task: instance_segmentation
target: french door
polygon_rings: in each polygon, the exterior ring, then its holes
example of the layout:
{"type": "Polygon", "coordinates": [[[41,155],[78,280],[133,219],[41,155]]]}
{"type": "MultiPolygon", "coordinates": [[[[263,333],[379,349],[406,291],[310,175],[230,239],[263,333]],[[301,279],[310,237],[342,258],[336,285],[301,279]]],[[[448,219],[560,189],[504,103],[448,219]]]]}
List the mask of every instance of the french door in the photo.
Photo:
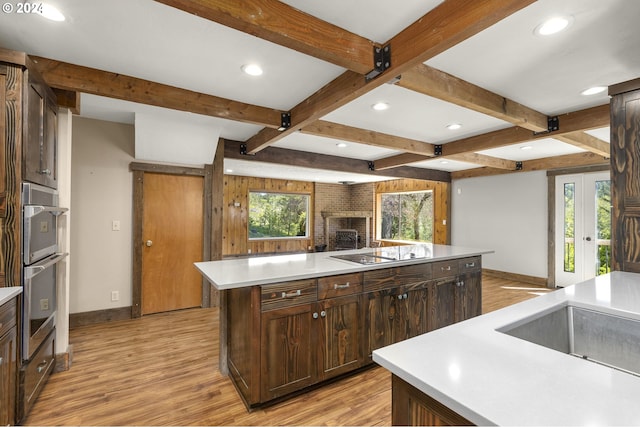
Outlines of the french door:
{"type": "Polygon", "coordinates": [[[557,176],[555,192],[555,286],[568,286],[610,271],[611,261],[611,215],[610,172],[605,172],[557,176]]]}

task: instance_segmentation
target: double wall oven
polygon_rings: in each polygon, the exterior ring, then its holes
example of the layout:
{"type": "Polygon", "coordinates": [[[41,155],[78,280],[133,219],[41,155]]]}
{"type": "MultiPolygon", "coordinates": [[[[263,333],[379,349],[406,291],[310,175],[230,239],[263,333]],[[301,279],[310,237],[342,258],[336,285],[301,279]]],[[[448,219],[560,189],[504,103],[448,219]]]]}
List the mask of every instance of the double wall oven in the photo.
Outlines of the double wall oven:
{"type": "Polygon", "coordinates": [[[55,361],[55,332],[57,304],[57,280],[60,261],[68,255],[59,253],[58,236],[58,217],[68,209],[59,207],[57,190],[32,183],[22,183],[22,280],[23,288],[22,323],[22,346],[20,350],[22,362],[19,394],[21,403],[18,407],[18,420],[25,416],[54,367],[55,361]]]}

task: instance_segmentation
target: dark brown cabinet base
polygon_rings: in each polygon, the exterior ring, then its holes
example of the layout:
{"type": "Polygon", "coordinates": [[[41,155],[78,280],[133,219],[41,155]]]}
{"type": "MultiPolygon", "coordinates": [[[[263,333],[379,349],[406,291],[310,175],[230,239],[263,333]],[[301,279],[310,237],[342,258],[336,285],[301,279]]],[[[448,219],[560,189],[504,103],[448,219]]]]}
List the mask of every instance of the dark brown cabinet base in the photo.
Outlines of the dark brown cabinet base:
{"type": "Polygon", "coordinates": [[[248,408],[257,407],[372,364],[371,354],[375,349],[481,314],[481,274],[480,257],[467,258],[387,268],[363,272],[226,290],[226,307],[227,367],[230,376],[248,408]]]}
{"type": "Polygon", "coordinates": [[[392,375],[392,425],[397,426],[446,426],[475,425],[468,420],[434,399],[412,386],[395,375],[392,375]]]}

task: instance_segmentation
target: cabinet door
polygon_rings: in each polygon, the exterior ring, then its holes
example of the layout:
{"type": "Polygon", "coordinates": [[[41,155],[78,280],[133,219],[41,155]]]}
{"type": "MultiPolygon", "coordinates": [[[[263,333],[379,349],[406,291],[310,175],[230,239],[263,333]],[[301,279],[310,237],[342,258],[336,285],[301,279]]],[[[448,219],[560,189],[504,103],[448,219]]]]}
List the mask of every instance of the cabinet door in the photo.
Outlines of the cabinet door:
{"type": "Polygon", "coordinates": [[[425,289],[418,289],[406,292],[403,295],[403,301],[406,308],[407,318],[407,324],[405,336],[403,339],[409,338],[428,332],[428,289],[424,288],[425,289]]]}
{"type": "Polygon", "coordinates": [[[26,91],[25,122],[26,128],[24,146],[24,179],[44,185],[46,183],[42,172],[42,155],[44,128],[44,119],[45,89],[40,83],[31,79],[30,74],[26,91]]]}
{"type": "Polygon", "coordinates": [[[46,185],[50,187],[57,188],[57,159],[58,155],[57,150],[57,106],[51,98],[47,98],[44,108],[44,130],[41,154],[41,174],[46,185]]]}
{"type": "Polygon", "coordinates": [[[453,324],[456,318],[456,311],[457,307],[456,300],[456,296],[457,278],[451,278],[434,282],[430,287],[431,297],[429,303],[429,330],[433,330],[453,324]]]}
{"type": "Polygon", "coordinates": [[[457,309],[456,312],[456,322],[468,319],[480,315],[482,311],[481,288],[481,273],[470,273],[460,277],[459,284],[456,288],[457,309]]]}
{"type": "Polygon", "coordinates": [[[263,312],[261,320],[262,325],[261,360],[261,401],[267,401],[300,389],[315,382],[317,374],[315,358],[315,353],[312,349],[312,304],[301,305],[263,312]]]}
{"type": "Polygon", "coordinates": [[[17,363],[16,359],[17,355],[16,350],[16,328],[14,327],[0,339],[0,425],[14,425],[16,421],[15,419],[16,395],[16,371],[17,363]]]}
{"type": "Polygon", "coordinates": [[[317,308],[313,315],[318,314],[318,318],[313,320],[317,328],[316,336],[318,341],[316,347],[318,352],[317,357],[319,364],[320,380],[324,380],[360,367],[363,363],[362,334],[361,295],[352,295],[352,296],[328,299],[317,303],[317,308]]]}
{"type": "Polygon", "coordinates": [[[367,337],[365,343],[368,358],[370,359],[373,350],[392,344],[399,328],[397,325],[405,318],[402,313],[402,304],[398,305],[397,293],[395,289],[388,289],[380,291],[365,293],[365,324],[367,337]]]}

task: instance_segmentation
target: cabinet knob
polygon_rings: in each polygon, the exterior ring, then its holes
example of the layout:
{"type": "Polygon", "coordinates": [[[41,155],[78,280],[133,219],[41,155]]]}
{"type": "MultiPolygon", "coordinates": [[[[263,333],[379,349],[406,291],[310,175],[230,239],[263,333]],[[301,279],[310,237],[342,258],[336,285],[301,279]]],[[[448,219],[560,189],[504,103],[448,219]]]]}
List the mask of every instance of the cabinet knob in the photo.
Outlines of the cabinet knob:
{"type": "Polygon", "coordinates": [[[49,169],[44,169],[39,171],[39,173],[42,175],[46,175],[50,176],[51,174],[51,170],[49,169]]]}
{"type": "Polygon", "coordinates": [[[317,312],[314,312],[312,316],[314,319],[318,319],[319,316],[317,312]]]}
{"type": "Polygon", "coordinates": [[[323,310],[324,311],[321,311],[320,315],[323,319],[324,318],[326,317],[326,312],[323,310]]]}
{"type": "Polygon", "coordinates": [[[145,244],[147,247],[151,247],[153,244],[152,240],[147,240],[145,243],[145,244]]]}

